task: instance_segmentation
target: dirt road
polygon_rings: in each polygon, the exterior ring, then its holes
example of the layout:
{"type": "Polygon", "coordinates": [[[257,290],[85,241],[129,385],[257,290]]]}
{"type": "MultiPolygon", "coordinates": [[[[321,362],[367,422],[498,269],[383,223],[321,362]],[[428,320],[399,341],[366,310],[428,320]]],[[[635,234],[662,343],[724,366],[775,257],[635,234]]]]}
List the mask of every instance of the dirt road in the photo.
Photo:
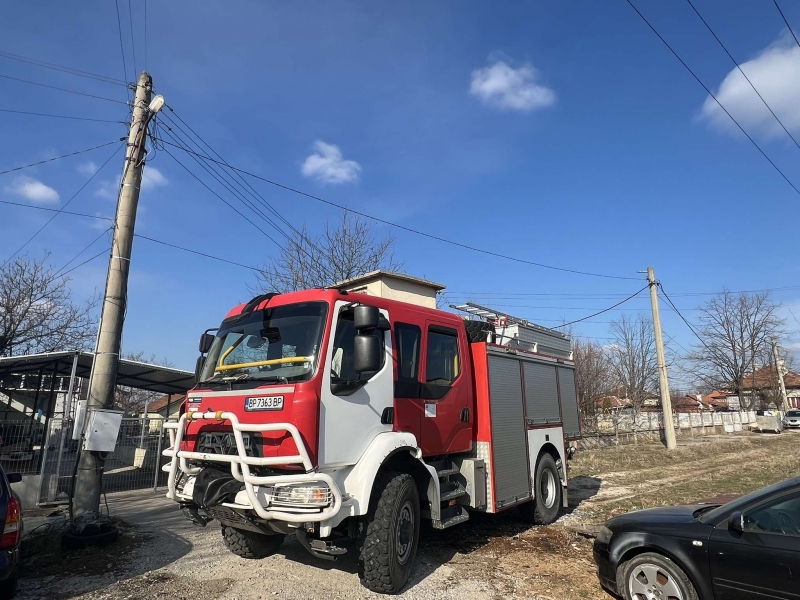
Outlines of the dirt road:
{"type": "MultiPolygon", "coordinates": [[[[726,493],[741,493],[800,473],[800,434],[775,436],[729,436],[713,441],[690,443],[672,454],[652,444],[580,453],[572,465],[571,509],[556,526],[529,528],[516,521],[514,511],[496,516],[478,515],[471,523],[442,532],[428,529],[423,532],[418,561],[412,581],[401,597],[413,599],[464,598],[532,598],[542,600],[609,599],[596,582],[590,541],[572,530],[573,525],[600,522],[611,514],[640,507],[679,502],[726,493]]],[[[35,548],[22,570],[19,599],[81,598],[87,600],[113,600],[151,598],[182,600],[297,598],[345,599],[379,597],[360,587],[354,555],[332,564],[309,556],[297,542],[289,538],[278,555],[259,561],[245,561],[224,550],[218,527],[196,528],[182,518],[174,504],[156,496],[140,496],[111,500],[112,513],[131,525],[124,530],[123,541],[107,549],[65,554],[52,545],[35,548]]]]}

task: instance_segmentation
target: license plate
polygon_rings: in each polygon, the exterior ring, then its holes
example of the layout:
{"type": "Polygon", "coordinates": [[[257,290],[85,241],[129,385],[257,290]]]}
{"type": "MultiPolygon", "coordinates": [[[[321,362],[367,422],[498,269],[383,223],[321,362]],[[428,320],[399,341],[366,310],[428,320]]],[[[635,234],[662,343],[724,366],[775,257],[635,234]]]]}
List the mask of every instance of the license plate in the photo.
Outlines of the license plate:
{"type": "Polygon", "coordinates": [[[282,410],[284,405],[284,396],[280,395],[281,396],[272,396],[250,397],[246,398],[245,403],[245,411],[252,411],[282,410]]]}

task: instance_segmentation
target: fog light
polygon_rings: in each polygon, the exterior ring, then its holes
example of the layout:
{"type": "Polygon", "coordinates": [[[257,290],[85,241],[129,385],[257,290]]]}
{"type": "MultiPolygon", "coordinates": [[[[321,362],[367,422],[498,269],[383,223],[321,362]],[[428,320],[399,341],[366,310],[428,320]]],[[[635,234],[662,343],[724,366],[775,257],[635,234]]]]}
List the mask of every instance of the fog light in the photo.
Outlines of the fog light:
{"type": "Polygon", "coordinates": [[[296,506],[317,506],[321,507],[329,505],[332,499],[332,492],[326,485],[319,485],[292,484],[294,485],[281,485],[267,488],[266,491],[267,498],[270,504],[282,504],[296,506]]]}

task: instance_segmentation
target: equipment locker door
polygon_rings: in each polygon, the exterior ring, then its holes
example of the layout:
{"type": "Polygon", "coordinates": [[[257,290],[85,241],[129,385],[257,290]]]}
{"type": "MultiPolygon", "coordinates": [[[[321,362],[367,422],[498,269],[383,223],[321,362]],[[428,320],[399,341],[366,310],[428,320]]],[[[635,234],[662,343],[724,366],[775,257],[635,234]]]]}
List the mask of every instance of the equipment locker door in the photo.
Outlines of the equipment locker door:
{"type": "Polygon", "coordinates": [[[471,429],[469,410],[471,396],[470,377],[463,375],[464,353],[467,349],[457,330],[428,321],[426,326],[423,362],[421,393],[422,413],[420,446],[425,456],[468,450],[471,444],[471,435],[459,435],[462,431],[471,429]]]}

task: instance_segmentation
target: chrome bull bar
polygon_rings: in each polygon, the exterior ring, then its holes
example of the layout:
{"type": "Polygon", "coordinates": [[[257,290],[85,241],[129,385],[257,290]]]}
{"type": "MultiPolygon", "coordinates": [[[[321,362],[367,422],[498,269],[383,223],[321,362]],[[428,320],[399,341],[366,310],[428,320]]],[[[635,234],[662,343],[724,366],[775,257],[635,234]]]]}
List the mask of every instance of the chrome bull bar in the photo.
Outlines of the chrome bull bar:
{"type": "Polygon", "coordinates": [[[315,472],[298,429],[290,423],[250,424],[241,424],[235,413],[222,411],[201,413],[192,411],[182,415],[178,421],[164,424],[170,435],[171,447],[163,451],[163,455],[173,460],[162,468],[169,473],[167,497],[177,501],[183,500],[175,489],[179,470],[190,476],[196,476],[202,468],[189,466],[189,460],[229,463],[233,478],[244,484],[249,505],[237,504],[225,504],[232,507],[253,510],[263,519],[301,523],[327,520],[338,514],[342,504],[341,494],[335,482],[329,475],[315,472]],[[328,486],[332,495],[332,504],[328,507],[320,507],[320,512],[306,512],[310,507],[299,508],[299,512],[290,512],[282,508],[269,510],[259,501],[257,487],[299,483],[309,483],[322,482],[328,486]],[[230,421],[238,453],[230,455],[180,450],[187,421],[206,420],[221,422],[230,421]],[[242,432],[252,433],[285,432],[291,434],[299,454],[289,456],[255,457],[247,455],[242,432]],[[301,464],[306,472],[301,474],[257,476],[251,473],[250,467],[282,465],[301,464]]]}

